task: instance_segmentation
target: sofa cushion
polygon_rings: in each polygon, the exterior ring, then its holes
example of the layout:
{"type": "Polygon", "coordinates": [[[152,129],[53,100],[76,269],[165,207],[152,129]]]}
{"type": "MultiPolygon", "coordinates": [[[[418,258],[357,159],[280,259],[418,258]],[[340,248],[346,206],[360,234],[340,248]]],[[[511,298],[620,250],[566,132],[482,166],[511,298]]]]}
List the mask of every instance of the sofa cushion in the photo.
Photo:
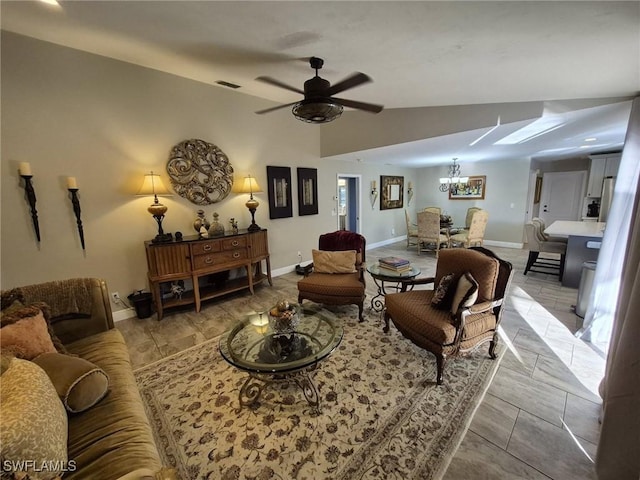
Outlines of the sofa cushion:
{"type": "Polygon", "coordinates": [[[116,479],[136,469],[143,468],[160,469],[161,465],[153,437],[133,374],[127,347],[121,334],[116,328],[67,345],[69,351],[96,365],[107,373],[110,381],[110,390],[107,396],[87,411],[69,416],[69,457],[77,461],[79,468],[78,472],[71,472],[64,476],[65,480],[96,478],[104,480],[116,479]]]}
{"type": "Polygon", "coordinates": [[[314,269],[316,273],[337,274],[356,273],[356,250],[334,251],[323,251],[313,249],[312,253],[314,269]]]}
{"type": "MultiPolygon", "coordinates": [[[[29,315],[17,318],[11,323],[4,325],[0,329],[0,348],[5,352],[10,352],[19,358],[30,360],[43,353],[52,352],[57,352],[48,330],[47,323],[41,310],[34,307],[34,309],[29,309],[29,315]]],[[[23,307],[21,311],[26,311],[23,307]]]]}
{"type": "Polygon", "coordinates": [[[67,462],[67,414],[47,374],[38,366],[30,361],[13,358],[1,377],[0,402],[0,439],[3,476],[8,470],[13,472],[13,478],[21,478],[21,473],[26,472],[32,480],[57,478],[67,467],[72,468],[67,462]],[[20,462],[29,462],[21,467],[17,467],[20,462]]]}
{"type": "Polygon", "coordinates": [[[89,409],[101,400],[107,394],[109,385],[108,375],[101,369],[94,364],[82,358],[57,353],[43,353],[32,361],[37,364],[47,373],[64,405],[69,412],[78,413],[89,409]]]}

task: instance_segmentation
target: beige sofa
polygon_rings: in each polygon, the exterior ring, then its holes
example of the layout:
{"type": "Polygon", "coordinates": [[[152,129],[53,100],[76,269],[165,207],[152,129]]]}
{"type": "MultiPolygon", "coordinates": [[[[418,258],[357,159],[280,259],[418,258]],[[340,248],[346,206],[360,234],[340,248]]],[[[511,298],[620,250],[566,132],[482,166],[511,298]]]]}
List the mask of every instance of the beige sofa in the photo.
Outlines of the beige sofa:
{"type": "Polygon", "coordinates": [[[95,405],[81,413],[68,413],[68,459],[75,462],[76,470],[64,473],[64,480],[96,479],[107,480],[126,479],[173,478],[173,471],[162,467],[159,455],[135,380],[126,344],[122,335],[114,326],[107,287],[103,280],[93,279],[72,279],[27,286],[16,289],[22,294],[25,303],[44,302],[50,306],[52,328],[70,354],[75,354],[93,363],[104,370],[109,375],[109,390],[107,395],[95,405]]]}

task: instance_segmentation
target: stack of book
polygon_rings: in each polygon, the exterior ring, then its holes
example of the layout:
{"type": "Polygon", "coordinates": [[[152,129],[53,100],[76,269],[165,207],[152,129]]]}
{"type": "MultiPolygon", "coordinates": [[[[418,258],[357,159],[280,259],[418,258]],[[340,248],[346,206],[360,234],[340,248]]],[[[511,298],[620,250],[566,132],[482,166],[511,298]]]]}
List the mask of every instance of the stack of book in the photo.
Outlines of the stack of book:
{"type": "Polygon", "coordinates": [[[402,273],[411,272],[412,268],[409,260],[398,257],[385,257],[379,259],[379,269],[391,271],[397,273],[402,273]]]}

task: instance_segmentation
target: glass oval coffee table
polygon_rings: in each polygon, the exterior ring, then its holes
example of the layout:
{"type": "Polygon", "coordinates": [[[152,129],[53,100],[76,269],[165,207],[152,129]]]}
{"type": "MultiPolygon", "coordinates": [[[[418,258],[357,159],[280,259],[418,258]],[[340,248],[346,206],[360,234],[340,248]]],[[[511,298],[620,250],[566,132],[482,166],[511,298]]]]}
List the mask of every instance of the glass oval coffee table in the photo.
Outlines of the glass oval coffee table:
{"type": "Polygon", "coordinates": [[[306,308],[298,307],[299,323],[293,333],[284,334],[274,332],[270,326],[267,311],[248,315],[228,330],[220,339],[219,348],[221,354],[227,362],[237,368],[248,372],[249,376],[239,391],[240,406],[251,405],[258,401],[264,388],[275,381],[293,381],[302,391],[308,403],[320,413],[320,398],[310,373],[337,348],[343,338],[343,328],[336,321],[332,313],[314,305],[306,308]]]}

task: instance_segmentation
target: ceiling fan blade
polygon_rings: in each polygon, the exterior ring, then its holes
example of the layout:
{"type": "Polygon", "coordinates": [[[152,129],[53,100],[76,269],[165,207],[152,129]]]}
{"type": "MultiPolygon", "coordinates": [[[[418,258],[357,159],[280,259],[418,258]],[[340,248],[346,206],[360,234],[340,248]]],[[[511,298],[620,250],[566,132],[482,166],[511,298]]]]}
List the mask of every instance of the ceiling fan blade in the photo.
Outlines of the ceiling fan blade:
{"type": "Polygon", "coordinates": [[[327,96],[331,96],[346,90],[372,81],[372,79],[364,73],[357,72],[335,84],[331,86],[327,92],[327,96]]]}
{"type": "Polygon", "coordinates": [[[331,101],[332,100],[344,106],[366,111],[374,113],[378,113],[382,111],[384,107],[381,105],[372,104],[368,103],[331,97],[331,101]]]}
{"type": "Polygon", "coordinates": [[[291,91],[304,95],[304,91],[301,90],[295,87],[290,86],[277,80],[267,76],[261,76],[256,78],[256,80],[275,86],[291,91]]]}
{"type": "Polygon", "coordinates": [[[271,112],[277,110],[294,105],[299,102],[291,102],[293,103],[283,104],[285,105],[281,105],[254,112],[257,114],[263,114],[271,112]]]}

